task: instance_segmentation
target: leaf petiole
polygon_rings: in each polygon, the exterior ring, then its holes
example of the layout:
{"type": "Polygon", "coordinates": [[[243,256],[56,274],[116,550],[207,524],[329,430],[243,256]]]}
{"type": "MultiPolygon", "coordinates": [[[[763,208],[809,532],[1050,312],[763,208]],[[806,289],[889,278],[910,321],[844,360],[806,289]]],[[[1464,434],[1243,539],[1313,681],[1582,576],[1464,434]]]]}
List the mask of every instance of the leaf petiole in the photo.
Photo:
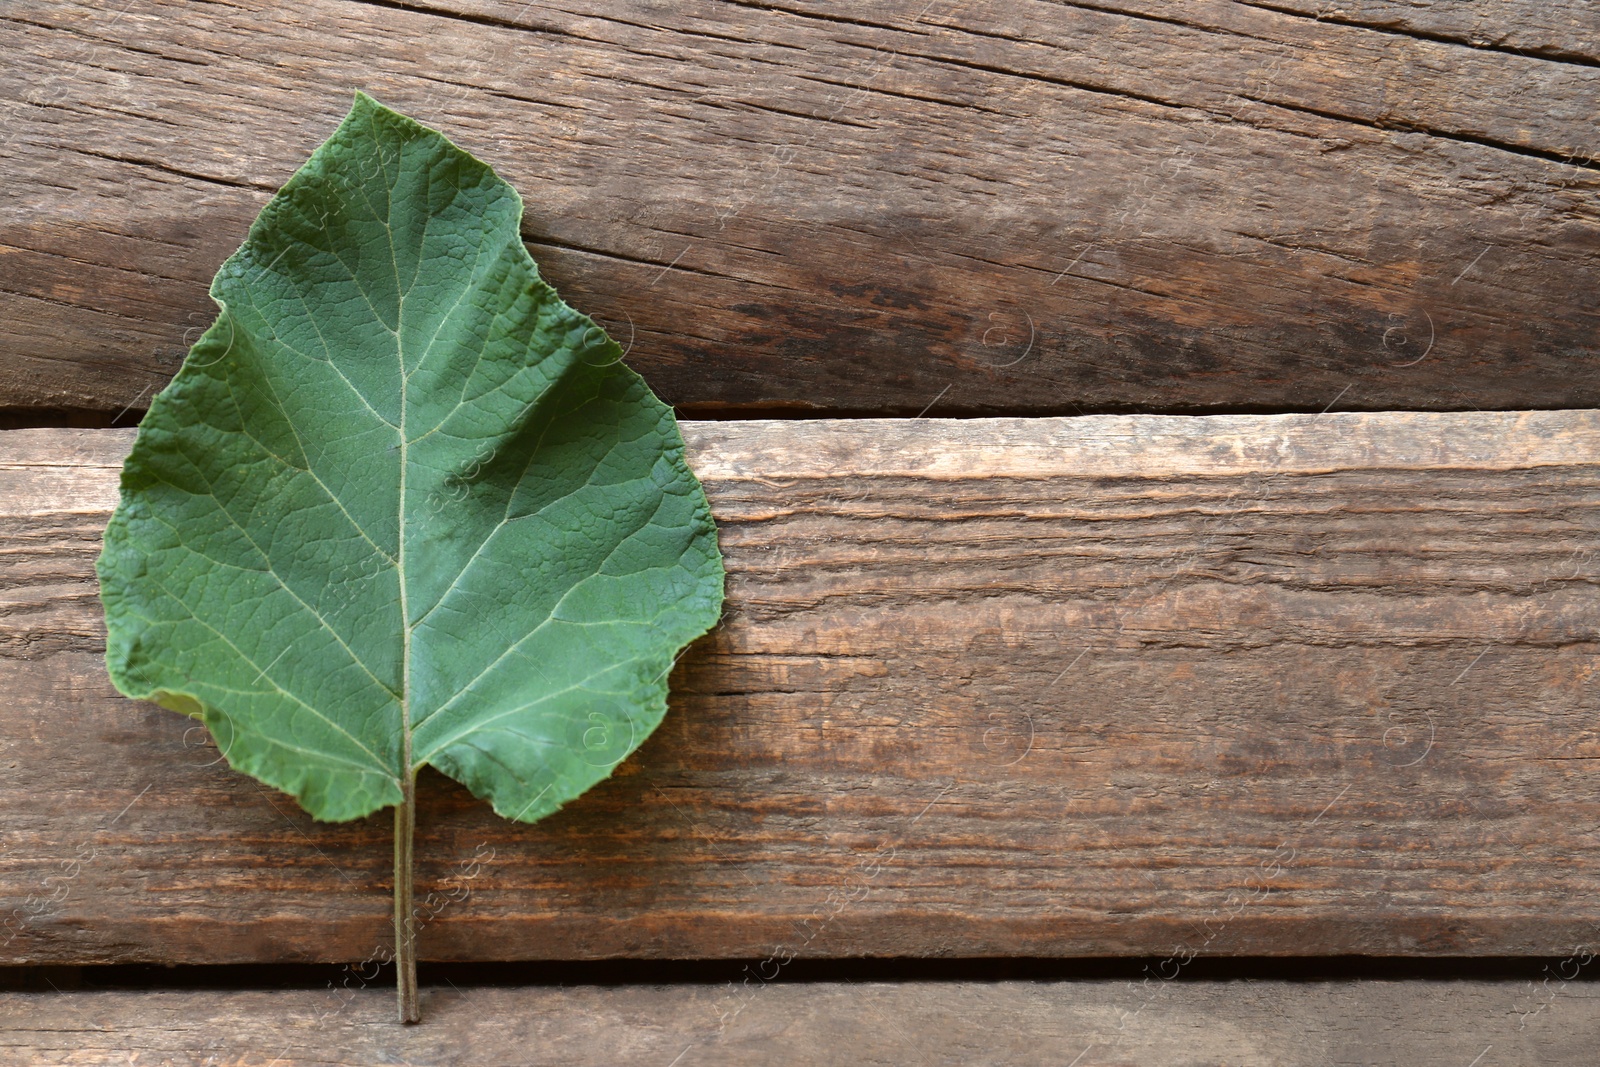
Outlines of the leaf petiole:
{"type": "Polygon", "coordinates": [[[415,771],[409,771],[402,782],[403,800],[395,809],[394,858],[394,910],[395,948],[399,1017],[402,1023],[420,1022],[420,1004],[416,968],[416,926],[413,904],[413,845],[415,822],[415,771]]]}

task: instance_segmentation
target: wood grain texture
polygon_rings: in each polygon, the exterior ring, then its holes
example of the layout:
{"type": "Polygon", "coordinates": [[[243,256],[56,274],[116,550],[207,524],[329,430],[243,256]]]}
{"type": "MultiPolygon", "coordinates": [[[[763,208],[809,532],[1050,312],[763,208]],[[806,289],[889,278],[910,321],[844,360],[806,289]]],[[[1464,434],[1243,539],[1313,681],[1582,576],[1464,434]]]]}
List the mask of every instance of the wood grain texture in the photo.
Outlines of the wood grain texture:
{"type": "MultiPolygon", "coordinates": [[[[659,957],[1210,955],[1566,955],[1600,929],[1596,791],[1600,412],[687,423],[685,433],[717,519],[730,573],[726,620],[679,664],[668,720],[612,778],[536,827],[505,822],[437,774],[423,780],[418,844],[422,955],[436,959],[659,957]]],[[[387,953],[388,819],[316,825],[281,796],[226,768],[191,719],[116,697],[102,669],[103,628],[91,570],[129,431],[28,430],[0,435],[0,693],[0,962],[363,960],[387,953]]]]}
{"type": "Polygon", "coordinates": [[[1536,982],[1130,982],[875,983],[535,988],[434,988],[425,991],[425,1021],[413,1028],[393,1022],[392,991],[363,988],[266,992],[124,992],[0,995],[0,1051],[9,1062],[61,1067],[130,1063],[182,1067],[323,1067],[331,1063],[398,1063],[472,1067],[623,1067],[758,1067],[836,1063],[954,1067],[1056,1064],[1078,1067],[1358,1067],[1499,1067],[1590,1063],[1600,1032],[1600,993],[1591,982],[1564,982],[1548,993],[1536,982]]]}
{"type": "Polygon", "coordinates": [[[891,0],[861,10],[816,2],[426,0],[93,4],[0,4],[7,200],[0,218],[0,408],[74,410],[103,420],[142,408],[213,314],[206,284],[267,197],[332,129],[358,87],[442,129],[498,168],[528,200],[524,235],[550,280],[614,331],[664,398],[690,412],[1071,413],[1076,409],[1147,410],[1587,407],[1600,405],[1600,364],[1594,344],[1600,277],[1597,8],[1580,0],[1414,5],[1202,0],[958,3],[891,0]]]}

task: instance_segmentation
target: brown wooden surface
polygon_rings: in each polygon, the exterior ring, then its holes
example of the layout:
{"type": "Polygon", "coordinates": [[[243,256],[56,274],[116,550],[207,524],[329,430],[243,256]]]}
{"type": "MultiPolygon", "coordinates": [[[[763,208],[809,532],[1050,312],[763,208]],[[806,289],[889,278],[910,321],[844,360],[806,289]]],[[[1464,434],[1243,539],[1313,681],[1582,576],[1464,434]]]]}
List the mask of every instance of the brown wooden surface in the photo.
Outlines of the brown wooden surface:
{"type": "Polygon", "coordinates": [[[0,214],[0,409],[74,409],[77,418],[132,420],[213,314],[205,287],[263,202],[335,125],[357,87],[440,128],[494,164],[528,199],[525,235],[553,283],[612,328],[665,399],[698,413],[769,408],[864,413],[1071,413],[1076,409],[1458,409],[1600,405],[1595,100],[1600,97],[1600,10],[1584,0],[1443,4],[1109,0],[1092,4],[888,2],[863,7],[811,2],[524,3],[519,0],[37,3],[0,2],[5,202],[0,214]]]}
{"type": "Polygon", "coordinates": [[[0,1054],[10,1063],[80,1067],[103,1064],[174,1067],[293,1067],[385,1063],[473,1067],[699,1067],[850,1063],[859,1065],[1127,1067],[1513,1067],[1591,1064],[1600,1034],[1600,992],[1592,982],[1551,982],[1532,974],[1530,982],[1262,982],[880,983],[534,988],[433,988],[425,991],[423,1025],[405,1028],[393,1021],[393,991],[376,988],[267,992],[124,992],[0,995],[0,1054]]]}
{"type": "MultiPolygon", "coordinates": [[[[689,423],[685,432],[717,517],[730,572],[726,621],[679,665],[668,720],[610,780],[537,827],[509,823],[437,775],[424,779],[418,843],[422,955],[434,959],[1187,954],[1567,955],[1600,925],[1600,858],[1596,851],[1596,551],[1600,546],[1600,412],[689,423]]],[[[360,960],[388,951],[389,819],[316,825],[286,799],[227,769],[190,719],[115,697],[102,670],[102,625],[91,569],[129,431],[23,430],[0,436],[0,962],[360,960]]]]}

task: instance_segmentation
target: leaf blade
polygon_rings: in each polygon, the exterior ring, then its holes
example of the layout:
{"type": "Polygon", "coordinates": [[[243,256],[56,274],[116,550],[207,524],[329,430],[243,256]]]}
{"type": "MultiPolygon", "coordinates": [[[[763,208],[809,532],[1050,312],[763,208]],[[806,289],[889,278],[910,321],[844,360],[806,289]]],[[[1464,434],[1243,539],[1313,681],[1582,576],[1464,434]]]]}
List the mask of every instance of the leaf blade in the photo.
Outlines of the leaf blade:
{"type": "Polygon", "coordinates": [[[142,423],[99,565],[108,623],[108,666],[120,690],[203,718],[234,766],[294,795],[319,819],[351,819],[400,801],[404,776],[429,763],[465,784],[503,814],[532,822],[588,788],[650,733],[666,710],[666,675],[679,649],[709,628],[720,612],[723,576],[714,527],[670,412],[626,366],[615,343],[544,284],[520,240],[521,198],[490,169],[433,132],[359,94],[345,122],[272,200],[211,287],[222,312],[142,423]]]}

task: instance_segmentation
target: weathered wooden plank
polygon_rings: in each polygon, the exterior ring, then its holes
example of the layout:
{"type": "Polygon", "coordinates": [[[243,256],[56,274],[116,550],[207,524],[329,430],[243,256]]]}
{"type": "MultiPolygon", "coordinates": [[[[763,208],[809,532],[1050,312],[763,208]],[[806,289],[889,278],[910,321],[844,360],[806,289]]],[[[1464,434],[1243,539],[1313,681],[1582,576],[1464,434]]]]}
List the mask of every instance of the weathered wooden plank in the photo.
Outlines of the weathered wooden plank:
{"type": "Polygon", "coordinates": [[[1593,344],[1600,276],[1593,105],[1600,87],[1593,6],[1572,0],[1386,9],[1394,5],[1237,4],[1211,0],[949,5],[900,0],[844,15],[814,2],[622,5],[606,0],[434,0],[426,5],[317,0],[295,6],[136,0],[124,8],[72,2],[4,5],[7,205],[0,219],[0,407],[137,413],[212,314],[205,285],[266,197],[331,129],[358,85],[440,127],[490,160],[528,196],[525,236],[557,286],[614,330],[664,397],[692,412],[778,408],[865,412],[1066,413],[1079,409],[1588,407],[1600,404],[1600,363],[1593,344]]]}
{"type": "MultiPolygon", "coordinates": [[[[727,619],[680,664],[668,721],[610,780],[537,827],[507,823],[438,775],[424,780],[418,844],[423,954],[433,959],[1160,954],[1565,955],[1600,925],[1595,793],[1600,412],[689,423],[685,432],[717,517],[730,571],[727,619]]],[[[0,627],[0,958],[17,962],[350,960],[387,952],[388,820],[326,826],[221,764],[190,719],[116,698],[101,668],[102,627],[91,568],[128,432],[36,430],[0,436],[0,552],[7,563],[0,627]]]]}
{"type": "Polygon", "coordinates": [[[1592,5],[1549,4],[1539,0],[1496,0],[1468,3],[1395,4],[1382,0],[1344,0],[1336,5],[1317,0],[1239,0],[1254,6],[1326,21],[1527,56],[1592,63],[1600,59],[1600,12],[1592,5]]]}
{"type": "Polygon", "coordinates": [[[826,1063],[951,1065],[1073,1064],[1077,1067],[1364,1067],[1377,1063],[1413,1067],[1489,1067],[1590,1063],[1600,1034],[1600,992],[1591,981],[1542,984],[1536,975],[1531,982],[1220,982],[886,983],[426,989],[424,1024],[406,1028],[393,1021],[392,992],[368,988],[261,992],[86,992],[0,995],[0,1050],[10,1062],[67,1067],[125,1062],[183,1067],[321,1067],[331,1062],[530,1067],[534,1065],[789,1065],[826,1063]]]}

